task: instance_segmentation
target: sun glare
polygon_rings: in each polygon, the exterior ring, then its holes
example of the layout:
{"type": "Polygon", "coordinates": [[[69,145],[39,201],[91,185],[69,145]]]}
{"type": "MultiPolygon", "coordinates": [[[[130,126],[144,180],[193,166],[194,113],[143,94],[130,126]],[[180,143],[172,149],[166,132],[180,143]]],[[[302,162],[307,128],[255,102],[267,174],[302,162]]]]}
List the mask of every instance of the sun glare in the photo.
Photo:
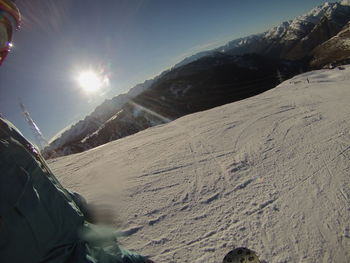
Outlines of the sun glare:
{"type": "Polygon", "coordinates": [[[86,92],[94,92],[99,91],[103,84],[103,81],[101,77],[96,73],[92,71],[84,71],[86,72],[81,72],[78,76],[77,80],[81,88],[86,92]]]}

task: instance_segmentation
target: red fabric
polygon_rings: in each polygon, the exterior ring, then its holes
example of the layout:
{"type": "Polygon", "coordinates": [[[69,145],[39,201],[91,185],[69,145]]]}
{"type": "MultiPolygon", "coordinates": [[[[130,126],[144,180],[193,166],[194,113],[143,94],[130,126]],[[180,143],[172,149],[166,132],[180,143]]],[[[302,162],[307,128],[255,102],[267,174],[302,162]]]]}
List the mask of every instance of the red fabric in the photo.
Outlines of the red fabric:
{"type": "Polygon", "coordinates": [[[8,54],[9,50],[8,52],[8,49],[3,49],[1,50],[0,48],[0,66],[2,64],[8,54]]]}

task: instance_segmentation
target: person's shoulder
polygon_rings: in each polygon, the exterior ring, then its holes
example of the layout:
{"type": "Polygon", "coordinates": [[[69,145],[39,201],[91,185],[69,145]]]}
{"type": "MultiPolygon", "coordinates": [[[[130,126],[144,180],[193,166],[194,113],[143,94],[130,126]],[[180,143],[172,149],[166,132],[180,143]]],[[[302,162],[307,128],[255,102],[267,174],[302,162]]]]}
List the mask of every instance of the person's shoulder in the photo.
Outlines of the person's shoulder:
{"type": "Polygon", "coordinates": [[[31,152],[35,153],[37,152],[36,148],[30,141],[26,139],[23,135],[16,127],[16,126],[6,119],[0,117],[0,139],[5,140],[9,140],[13,139],[16,141],[31,152]]]}
{"type": "Polygon", "coordinates": [[[17,134],[23,137],[22,133],[9,121],[7,119],[0,117],[0,129],[2,132],[6,132],[9,135],[13,134],[17,134]]]}

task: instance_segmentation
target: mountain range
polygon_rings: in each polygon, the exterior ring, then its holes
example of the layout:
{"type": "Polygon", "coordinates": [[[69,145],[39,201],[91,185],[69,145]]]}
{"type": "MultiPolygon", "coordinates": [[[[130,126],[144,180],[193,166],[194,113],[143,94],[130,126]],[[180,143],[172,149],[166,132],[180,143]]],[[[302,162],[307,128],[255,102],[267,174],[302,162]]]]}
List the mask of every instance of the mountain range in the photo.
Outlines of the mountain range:
{"type": "Polygon", "coordinates": [[[221,47],[199,53],[185,59],[160,75],[134,87],[126,94],[122,94],[104,102],[84,119],[67,129],[53,140],[43,151],[46,158],[61,156],[84,151],[114,140],[133,134],[150,127],[169,122],[184,115],[204,110],[253,96],[272,88],[284,80],[311,69],[317,69],[325,67],[332,67],[349,62],[350,56],[349,22],[350,18],[350,6],[347,0],[340,3],[326,3],[313,9],[309,12],[290,21],[284,22],[263,33],[234,40],[221,47]]]}

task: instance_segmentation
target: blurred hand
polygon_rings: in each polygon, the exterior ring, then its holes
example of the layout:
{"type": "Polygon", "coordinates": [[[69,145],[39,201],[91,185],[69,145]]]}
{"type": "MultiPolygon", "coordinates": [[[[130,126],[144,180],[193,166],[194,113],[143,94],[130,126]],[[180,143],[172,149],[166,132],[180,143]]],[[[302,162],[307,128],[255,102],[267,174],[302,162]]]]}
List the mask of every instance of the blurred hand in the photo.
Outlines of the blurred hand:
{"type": "Polygon", "coordinates": [[[112,208],[107,205],[103,205],[93,204],[89,203],[88,206],[89,213],[91,218],[91,222],[96,224],[109,225],[113,225],[115,222],[116,221],[114,213],[112,209],[112,208]]]}

